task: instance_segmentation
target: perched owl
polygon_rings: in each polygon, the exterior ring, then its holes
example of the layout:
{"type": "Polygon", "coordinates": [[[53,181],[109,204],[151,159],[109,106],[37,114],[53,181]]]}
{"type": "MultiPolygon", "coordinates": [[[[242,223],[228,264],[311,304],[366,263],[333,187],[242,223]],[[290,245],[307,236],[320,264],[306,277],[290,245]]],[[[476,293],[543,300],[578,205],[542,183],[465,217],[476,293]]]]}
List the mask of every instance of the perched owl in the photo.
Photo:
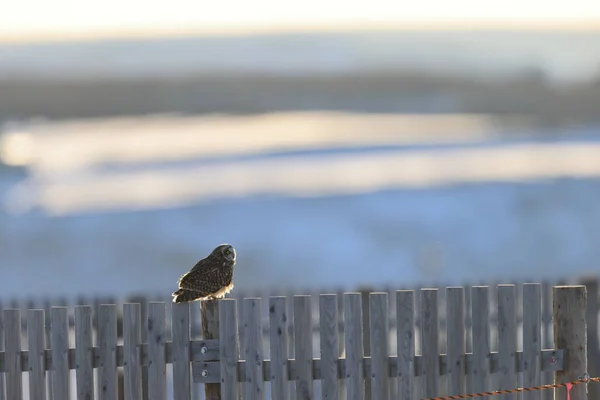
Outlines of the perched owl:
{"type": "Polygon", "coordinates": [[[214,249],[210,255],[200,261],[188,272],[181,277],[178,282],[178,290],[173,293],[173,302],[177,303],[222,298],[233,288],[233,280],[234,266],[236,262],[236,252],[233,246],[226,244],[221,244],[214,249]]]}

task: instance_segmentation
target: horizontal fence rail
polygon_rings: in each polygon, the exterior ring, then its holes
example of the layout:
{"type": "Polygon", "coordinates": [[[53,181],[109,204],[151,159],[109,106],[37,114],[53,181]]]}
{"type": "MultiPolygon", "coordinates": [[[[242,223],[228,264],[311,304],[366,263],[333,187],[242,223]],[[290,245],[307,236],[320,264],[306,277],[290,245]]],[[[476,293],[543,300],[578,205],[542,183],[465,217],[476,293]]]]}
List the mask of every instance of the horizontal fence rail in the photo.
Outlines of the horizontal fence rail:
{"type": "MultiPolygon", "coordinates": [[[[515,285],[481,286],[395,291],[392,298],[388,292],[370,292],[366,298],[360,293],[283,296],[267,298],[224,299],[214,302],[217,311],[209,313],[216,330],[212,339],[196,339],[191,331],[197,303],[174,304],[163,302],[112,304],[74,306],[72,316],[70,307],[50,306],[48,311],[33,308],[26,313],[26,331],[22,332],[21,310],[3,309],[0,322],[0,400],[24,399],[24,382],[30,399],[70,399],[72,390],[77,399],[190,399],[194,384],[218,384],[222,399],[359,399],[412,399],[516,388],[520,379],[526,387],[565,381],[586,373],[587,360],[582,361],[580,338],[585,338],[585,286],[554,287],[554,334],[560,346],[543,346],[542,289],[540,284],[524,284],[519,303],[515,285]],[[447,323],[442,327],[440,309],[447,323]],[[518,314],[523,315],[523,324],[518,323],[518,314]],[[470,307],[465,304],[468,292],[470,307]]],[[[524,400],[547,398],[526,393],[524,400]]],[[[588,399],[580,389],[574,400],[588,399]]],[[[502,399],[517,399],[516,395],[510,394],[502,399]]]]}
{"type": "MultiPolygon", "coordinates": [[[[219,359],[219,339],[210,339],[205,341],[193,340],[189,342],[189,361],[205,366],[212,370],[218,370],[219,359]]],[[[35,361],[30,361],[30,352],[23,349],[20,353],[20,371],[27,372],[34,367],[33,363],[40,362],[46,372],[64,367],[60,364],[54,365],[52,350],[43,350],[43,357],[35,357],[35,361]]],[[[541,371],[560,371],[563,367],[563,350],[547,350],[540,350],[541,366],[541,371]]],[[[104,364],[107,351],[105,347],[94,346],[91,350],[91,368],[101,368],[104,364]]],[[[113,365],[120,368],[126,365],[125,345],[115,345],[110,352],[115,354],[113,365]]],[[[490,373],[501,372],[501,355],[497,352],[491,352],[488,357],[490,373]]],[[[165,345],[165,364],[172,364],[177,361],[174,350],[176,343],[168,341],[165,345]]],[[[426,375],[422,355],[413,356],[414,376],[421,376],[426,375]]],[[[139,351],[140,357],[139,366],[147,366],[151,363],[148,344],[141,344],[139,351]]],[[[475,367],[475,361],[472,353],[466,353],[460,361],[463,365],[462,370],[465,374],[475,367]]],[[[67,368],[75,370],[77,366],[76,349],[70,348],[65,359],[67,368]]],[[[438,355],[439,375],[445,375],[450,367],[447,354],[438,355]]],[[[312,371],[319,380],[322,376],[322,360],[314,357],[311,361],[312,371]]],[[[518,350],[514,355],[516,363],[515,372],[525,372],[523,352],[518,350]]],[[[296,375],[297,364],[295,359],[287,359],[288,380],[293,379],[296,375]]],[[[346,367],[346,357],[340,357],[336,359],[339,378],[344,378],[346,367]]],[[[393,355],[388,357],[390,376],[396,376],[398,357],[393,355]]],[[[371,357],[363,356],[362,360],[364,371],[363,376],[370,377],[371,363],[371,357]]],[[[264,381],[269,381],[271,360],[263,360],[263,369],[265,373],[264,381]]],[[[5,352],[0,352],[0,372],[7,372],[5,352]]],[[[218,382],[220,378],[213,376],[209,378],[197,378],[202,382],[218,382]]],[[[245,367],[246,361],[242,359],[237,362],[240,366],[245,367]]],[[[243,372],[240,376],[241,381],[245,380],[243,372]]]]}

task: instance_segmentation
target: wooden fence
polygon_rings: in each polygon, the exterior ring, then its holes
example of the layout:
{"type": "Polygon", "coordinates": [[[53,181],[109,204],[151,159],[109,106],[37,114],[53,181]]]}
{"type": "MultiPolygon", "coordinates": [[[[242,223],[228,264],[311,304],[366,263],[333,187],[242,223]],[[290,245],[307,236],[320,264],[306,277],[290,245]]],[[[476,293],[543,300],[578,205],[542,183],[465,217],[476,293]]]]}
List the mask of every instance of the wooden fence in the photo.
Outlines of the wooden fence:
{"type": "MultiPolygon", "coordinates": [[[[515,285],[475,286],[466,291],[462,288],[403,290],[390,293],[371,292],[365,305],[361,293],[324,294],[318,295],[318,315],[313,315],[312,296],[272,297],[264,301],[259,298],[227,299],[212,303],[219,311],[211,315],[218,336],[205,340],[192,338],[190,312],[197,304],[147,303],[147,317],[142,318],[142,304],[136,303],[99,305],[93,325],[92,306],[74,306],[74,331],[69,330],[69,308],[51,306],[49,319],[45,319],[44,310],[27,310],[25,350],[22,345],[22,323],[20,310],[3,310],[0,329],[0,378],[0,399],[21,400],[27,391],[30,399],[118,399],[119,389],[118,370],[123,372],[123,394],[125,399],[142,399],[145,392],[149,400],[190,399],[193,382],[217,386],[222,399],[298,399],[418,399],[426,397],[513,388],[574,380],[587,372],[586,341],[586,286],[553,287],[554,348],[542,348],[542,292],[540,284],[523,284],[520,303],[515,285]],[[440,309],[445,310],[445,330],[440,329],[440,309]],[[490,306],[490,289],[496,292],[494,307],[490,306]],[[368,337],[370,354],[366,355],[364,337],[368,337]],[[263,306],[269,311],[266,323],[262,317],[263,306]],[[117,332],[121,312],[122,336],[117,332]],[[470,307],[465,307],[466,292],[470,298],[470,307]],[[446,302],[439,307],[442,291],[446,302]],[[495,324],[491,323],[491,313],[496,315],[495,324]],[[71,369],[76,373],[72,386],[71,369]],[[362,315],[370,315],[366,325],[362,315]],[[464,324],[470,314],[471,325],[464,324]],[[147,381],[141,378],[147,369],[147,381]]],[[[524,393],[524,400],[553,398],[554,390],[524,393]]],[[[587,385],[576,385],[571,393],[572,400],[587,399],[587,385]]],[[[521,398],[512,394],[501,397],[506,400],[521,398]]]]}

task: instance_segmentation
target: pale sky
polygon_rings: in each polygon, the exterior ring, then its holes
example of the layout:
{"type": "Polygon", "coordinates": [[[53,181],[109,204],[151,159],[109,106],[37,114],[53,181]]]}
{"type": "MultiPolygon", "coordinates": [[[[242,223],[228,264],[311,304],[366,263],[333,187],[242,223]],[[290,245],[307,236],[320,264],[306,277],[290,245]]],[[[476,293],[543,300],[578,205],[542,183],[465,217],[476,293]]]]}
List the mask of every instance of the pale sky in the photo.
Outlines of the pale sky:
{"type": "Polygon", "coordinates": [[[572,0],[568,1],[548,0],[424,0],[417,1],[371,0],[366,1],[346,0],[307,0],[288,2],[277,0],[215,0],[210,2],[203,0],[171,0],[167,1],[129,0],[0,0],[0,40],[16,40],[32,37],[115,35],[163,33],[192,31],[219,32],[295,28],[312,26],[333,28],[347,26],[375,25],[385,22],[389,27],[395,22],[419,23],[424,22],[433,23],[442,21],[449,24],[467,21],[485,25],[486,23],[527,25],[532,22],[539,24],[566,24],[576,28],[583,21],[587,21],[586,26],[594,27],[592,20],[600,21],[600,0],[572,0]]]}

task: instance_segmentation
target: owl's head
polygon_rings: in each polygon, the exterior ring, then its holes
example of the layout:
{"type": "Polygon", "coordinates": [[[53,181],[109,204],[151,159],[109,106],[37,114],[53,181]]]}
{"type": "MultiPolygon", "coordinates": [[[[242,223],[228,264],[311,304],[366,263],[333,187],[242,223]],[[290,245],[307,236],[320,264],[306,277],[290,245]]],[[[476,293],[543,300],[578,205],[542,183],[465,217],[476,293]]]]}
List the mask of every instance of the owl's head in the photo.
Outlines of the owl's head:
{"type": "Polygon", "coordinates": [[[215,253],[221,253],[218,255],[220,255],[230,262],[235,262],[236,260],[236,252],[233,246],[229,244],[221,244],[213,251],[213,255],[215,253]]]}

